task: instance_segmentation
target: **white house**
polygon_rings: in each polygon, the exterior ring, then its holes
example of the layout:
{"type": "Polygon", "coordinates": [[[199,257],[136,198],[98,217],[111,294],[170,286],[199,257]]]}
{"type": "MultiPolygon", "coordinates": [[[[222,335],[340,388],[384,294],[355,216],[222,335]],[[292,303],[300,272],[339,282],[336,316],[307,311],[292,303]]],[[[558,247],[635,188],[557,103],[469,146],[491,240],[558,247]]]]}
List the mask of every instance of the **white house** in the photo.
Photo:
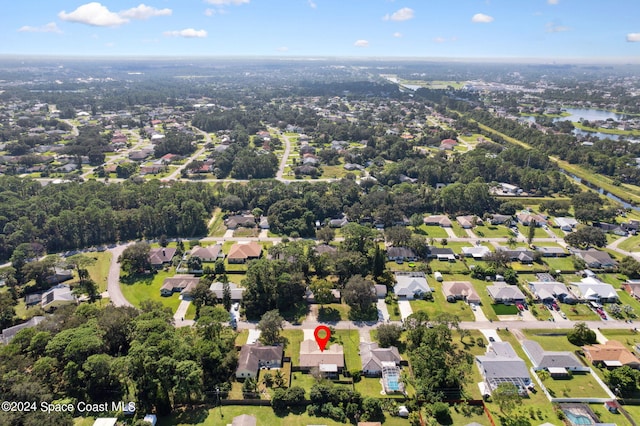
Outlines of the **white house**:
{"type": "Polygon", "coordinates": [[[422,297],[423,294],[432,292],[427,282],[425,274],[421,272],[395,272],[395,278],[397,283],[394,287],[394,293],[401,299],[412,299],[422,297]]]}

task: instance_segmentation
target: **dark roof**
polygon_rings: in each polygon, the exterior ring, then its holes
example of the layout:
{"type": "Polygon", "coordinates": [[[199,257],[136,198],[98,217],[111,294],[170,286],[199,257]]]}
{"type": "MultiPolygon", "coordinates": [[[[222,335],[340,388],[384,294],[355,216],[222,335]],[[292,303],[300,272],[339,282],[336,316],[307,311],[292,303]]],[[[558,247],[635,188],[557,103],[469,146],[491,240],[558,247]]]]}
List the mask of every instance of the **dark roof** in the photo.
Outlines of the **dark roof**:
{"type": "Polygon", "coordinates": [[[160,265],[171,262],[172,258],[174,257],[177,250],[176,248],[166,248],[162,247],[160,248],[154,248],[150,249],[149,254],[149,260],[152,265],[160,265]]]}
{"type": "Polygon", "coordinates": [[[415,258],[416,256],[415,252],[412,249],[404,247],[389,247],[387,250],[387,256],[390,258],[415,258]]]}
{"type": "Polygon", "coordinates": [[[260,367],[260,360],[272,360],[277,359],[281,360],[283,356],[283,346],[263,346],[258,343],[254,344],[246,344],[242,346],[239,356],[238,366],[238,370],[247,370],[257,372],[260,367]]]}
{"type": "Polygon", "coordinates": [[[0,335],[0,342],[5,343],[5,344],[9,343],[14,336],[21,330],[25,328],[29,328],[34,327],[44,320],[46,318],[43,316],[34,316],[29,320],[21,324],[15,325],[15,326],[4,329],[0,335]]]}

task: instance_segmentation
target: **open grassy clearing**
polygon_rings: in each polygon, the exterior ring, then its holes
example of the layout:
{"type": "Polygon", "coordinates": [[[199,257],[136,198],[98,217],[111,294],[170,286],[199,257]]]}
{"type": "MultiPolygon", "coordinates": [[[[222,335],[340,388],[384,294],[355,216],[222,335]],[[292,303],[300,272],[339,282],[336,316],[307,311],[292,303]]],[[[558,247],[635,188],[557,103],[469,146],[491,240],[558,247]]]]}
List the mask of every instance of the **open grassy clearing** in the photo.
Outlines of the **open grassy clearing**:
{"type": "Polygon", "coordinates": [[[300,344],[304,338],[304,334],[302,330],[287,329],[281,332],[281,336],[287,339],[287,344],[285,348],[285,356],[290,357],[293,365],[299,365],[299,360],[300,344]]]}
{"type": "Polygon", "coordinates": [[[462,301],[458,301],[455,303],[451,303],[446,300],[442,291],[442,284],[430,278],[428,280],[430,287],[435,289],[433,296],[433,301],[417,300],[409,301],[413,311],[416,312],[421,310],[426,312],[430,318],[435,318],[438,314],[447,313],[457,315],[460,321],[474,321],[475,318],[470,306],[462,301]]]}
{"type": "Polygon", "coordinates": [[[574,321],[596,321],[601,318],[591,309],[587,306],[583,304],[570,305],[561,303],[559,306],[562,312],[564,312],[569,320],[574,321]]]}
{"type": "Polygon", "coordinates": [[[513,237],[516,235],[510,229],[505,226],[501,225],[482,225],[474,228],[473,231],[476,236],[483,238],[506,238],[513,237]]]}
{"type": "Polygon", "coordinates": [[[427,239],[432,238],[440,240],[443,238],[448,238],[448,234],[447,234],[446,230],[439,226],[428,226],[423,224],[418,227],[417,233],[422,236],[426,237],[427,239]]]}
{"type": "Polygon", "coordinates": [[[105,251],[103,252],[87,253],[86,256],[94,260],[94,263],[86,267],[92,280],[98,285],[98,290],[100,293],[106,291],[107,287],[107,278],[112,256],[110,252],[105,251]]]}
{"type": "Polygon", "coordinates": [[[359,351],[360,338],[357,330],[336,330],[332,335],[331,343],[337,343],[342,345],[343,347],[345,359],[345,368],[349,371],[354,370],[360,370],[362,366],[359,351]]]}
{"type": "Polygon", "coordinates": [[[126,283],[127,279],[123,282],[121,281],[120,287],[125,298],[136,307],[140,307],[141,302],[147,300],[157,301],[170,308],[174,313],[180,303],[179,294],[175,292],[172,296],[166,297],[161,296],[160,289],[165,278],[172,277],[175,273],[175,269],[171,268],[170,271],[159,271],[153,275],[136,277],[131,283],[126,283]]]}
{"type": "Polygon", "coordinates": [[[628,238],[620,243],[616,246],[622,250],[631,252],[640,251],[640,235],[636,235],[628,238]]]}
{"type": "Polygon", "coordinates": [[[576,269],[574,265],[573,266],[573,261],[572,257],[556,257],[558,258],[551,257],[543,258],[543,262],[548,265],[549,269],[552,271],[560,270],[563,271],[575,271],[576,269]]]}

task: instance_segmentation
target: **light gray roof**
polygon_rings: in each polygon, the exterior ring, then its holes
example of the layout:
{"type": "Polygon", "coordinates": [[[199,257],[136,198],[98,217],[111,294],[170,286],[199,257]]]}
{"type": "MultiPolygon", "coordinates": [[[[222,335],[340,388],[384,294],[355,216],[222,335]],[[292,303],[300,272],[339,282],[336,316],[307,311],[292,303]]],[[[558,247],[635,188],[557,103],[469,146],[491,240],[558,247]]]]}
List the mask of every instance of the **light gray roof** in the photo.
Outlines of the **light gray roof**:
{"type": "MultiPolygon", "coordinates": [[[[229,282],[229,288],[231,295],[231,300],[243,300],[243,295],[245,288],[237,286],[235,283],[229,282]]],[[[215,294],[216,298],[221,299],[223,298],[223,292],[224,284],[221,282],[215,282],[210,285],[210,290],[215,294]]]]}
{"type": "Polygon", "coordinates": [[[546,299],[552,297],[557,297],[563,295],[569,295],[569,291],[565,284],[556,281],[550,282],[541,282],[529,282],[529,286],[532,292],[533,292],[541,299],[546,299]]]}
{"type": "Polygon", "coordinates": [[[4,329],[0,335],[0,342],[5,343],[5,344],[9,343],[14,336],[21,330],[25,328],[29,328],[34,327],[44,320],[46,318],[43,316],[34,316],[29,320],[23,323],[4,329]]]}
{"type": "Polygon", "coordinates": [[[397,283],[394,287],[394,293],[397,295],[406,295],[404,296],[412,295],[418,292],[426,293],[430,292],[430,287],[429,287],[424,273],[418,272],[407,272],[405,273],[396,273],[395,276],[397,283]]]}
{"type": "Polygon", "coordinates": [[[556,367],[574,369],[578,368],[580,369],[585,367],[573,353],[566,351],[545,351],[537,342],[530,340],[523,340],[522,345],[526,354],[530,358],[536,369],[546,369],[556,367]]]}
{"type": "Polygon", "coordinates": [[[372,343],[362,342],[360,345],[360,351],[362,366],[362,370],[373,371],[382,371],[383,362],[388,362],[399,363],[401,359],[397,348],[392,346],[388,348],[379,348],[377,343],[372,343]]]}
{"type": "Polygon", "coordinates": [[[525,299],[525,295],[522,292],[517,286],[513,285],[508,285],[505,283],[498,283],[493,285],[487,286],[487,290],[490,296],[495,300],[521,300],[525,299]]]}

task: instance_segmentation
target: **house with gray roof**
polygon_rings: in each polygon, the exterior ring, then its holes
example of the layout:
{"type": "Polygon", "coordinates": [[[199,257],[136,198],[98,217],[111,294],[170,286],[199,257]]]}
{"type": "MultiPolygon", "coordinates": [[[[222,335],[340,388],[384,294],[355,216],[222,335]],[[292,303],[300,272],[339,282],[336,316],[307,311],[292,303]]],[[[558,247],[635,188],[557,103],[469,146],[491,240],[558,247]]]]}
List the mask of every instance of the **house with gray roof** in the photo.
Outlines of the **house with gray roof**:
{"type": "Polygon", "coordinates": [[[419,298],[426,293],[430,293],[431,290],[427,282],[425,274],[422,272],[395,272],[396,285],[394,287],[394,293],[401,299],[410,299],[419,298]]]}
{"type": "Polygon", "coordinates": [[[360,354],[363,374],[370,376],[375,376],[379,377],[382,375],[383,367],[383,363],[393,363],[397,365],[401,362],[401,357],[396,347],[392,346],[388,348],[380,348],[376,342],[360,342],[360,354]]]}
{"type": "Polygon", "coordinates": [[[574,250],[573,252],[575,256],[583,260],[589,268],[600,269],[614,268],[617,264],[617,262],[611,258],[611,256],[606,252],[594,249],[587,250],[574,250]]]}
{"type": "Polygon", "coordinates": [[[565,284],[555,281],[548,282],[546,281],[534,281],[528,283],[529,288],[536,298],[536,299],[545,303],[549,303],[558,300],[564,303],[575,303],[577,302],[574,297],[565,284]]]}
{"type": "Polygon", "coordinates": [[[481,245],[470,247],[461,247],[462,254],[466,257],[471,257],[475,259],[482,259],[486,256],[491,253],[490,249],[488,247],[481,245]]]}
{"type": "Polygon", "coordinates": [[[3,330],[0,335],[0,343],[8,344],[19,331],[26,328],[31,328],[36,326],[47,317],[41,316],[35,316],[30,319],[24,323],[9,327],[3,330]]]}
{"type": "Polygon", "coordinates": [[[215,244],[205,247],[197,246],[192,249],[190,254],[192,257],[196,257],[200,258],[204,262],[214,262],[219,259],[224,259],[225,256],[222,250],[222,244],[215,244]]]}
{"type": "Polygon", "coordinates": [[[578,223],[576,219],[571,217],[558,217],[554,220],[557,227],[566,232],[572,232],[578,223]]]}
{"type": "Polygon", "coordinates": [[[179,292],[184,296],[188,296],[195,288],[199,282],[199,278],[189,274],[178,274],[173,277],[169,277],[164,280],[162,286],[160,290],[162,296],[170,296],[174,293],[179,292]]]}
{"type": "Polygon", "coordinates": [[[412,249],[405,247],[387,247],[387,256],[388,260],[393,261],[414,261],[418,259],[415,253],[412,249]]]}
{"type": "Polygon", "coordinates": [[[66,285],[60,284],[51,288],[42,294],[41,307],[46,311],[51,310],[63,305],[72,304],[77,303],[77,298],[72,292],[71,288],[66,285]]]}
{"type": "Polygon", "coordinates": [[[526,297],[518,287],[514,285],[509,285],[504,282],[494,282],[494,284],[487,286],[487,291],[489,295],[495,303],[501,303],[505,304],[514,303],[521,303],[525,301],[526,297]]]}
{"type": "MultiPolygon", "coordinates": [[[[241,287],[234,283],[229,282],[229,288],[232,302],[237,302],[242,301],[245,288],[241,287]]],[[[210,291],[212,291],[218,300],[222,300],[224,296],[223,295],[224,284],[221,282],[215,282],[210,285],[210,291]]]]}
{"type": "Polygon", "coordinates": [[[566,351],[545,351],[538,342],[531,340],[523,340],[522,345],[524,351],[531,361],[535,371],[546,370],[553,376],[566,376],[568,371],[583,372],[589,372],[590,368],[582,363],[572,352],[566,351]]]}
{"type": "Polygon", "coordinates": [[[480,356],[476,356],[476,363],[485,382],[489,390],[493,391],[502,383],[512,383],[517,387],[520,393],[526,393],[528,387],[532,384],[526,364],[515,352],[508,342],[493,342],[489,346],[485,355],[480,356]]]}
{"type": "Polygon", "coordinates": [[[618,301],[618,297],[616,289],[611,285],[603,282],[594,277],[587,277],[578,282],[574,282],[570,283],[570,289],[577,299],[587,302],[614,303],[618,301]]]}

